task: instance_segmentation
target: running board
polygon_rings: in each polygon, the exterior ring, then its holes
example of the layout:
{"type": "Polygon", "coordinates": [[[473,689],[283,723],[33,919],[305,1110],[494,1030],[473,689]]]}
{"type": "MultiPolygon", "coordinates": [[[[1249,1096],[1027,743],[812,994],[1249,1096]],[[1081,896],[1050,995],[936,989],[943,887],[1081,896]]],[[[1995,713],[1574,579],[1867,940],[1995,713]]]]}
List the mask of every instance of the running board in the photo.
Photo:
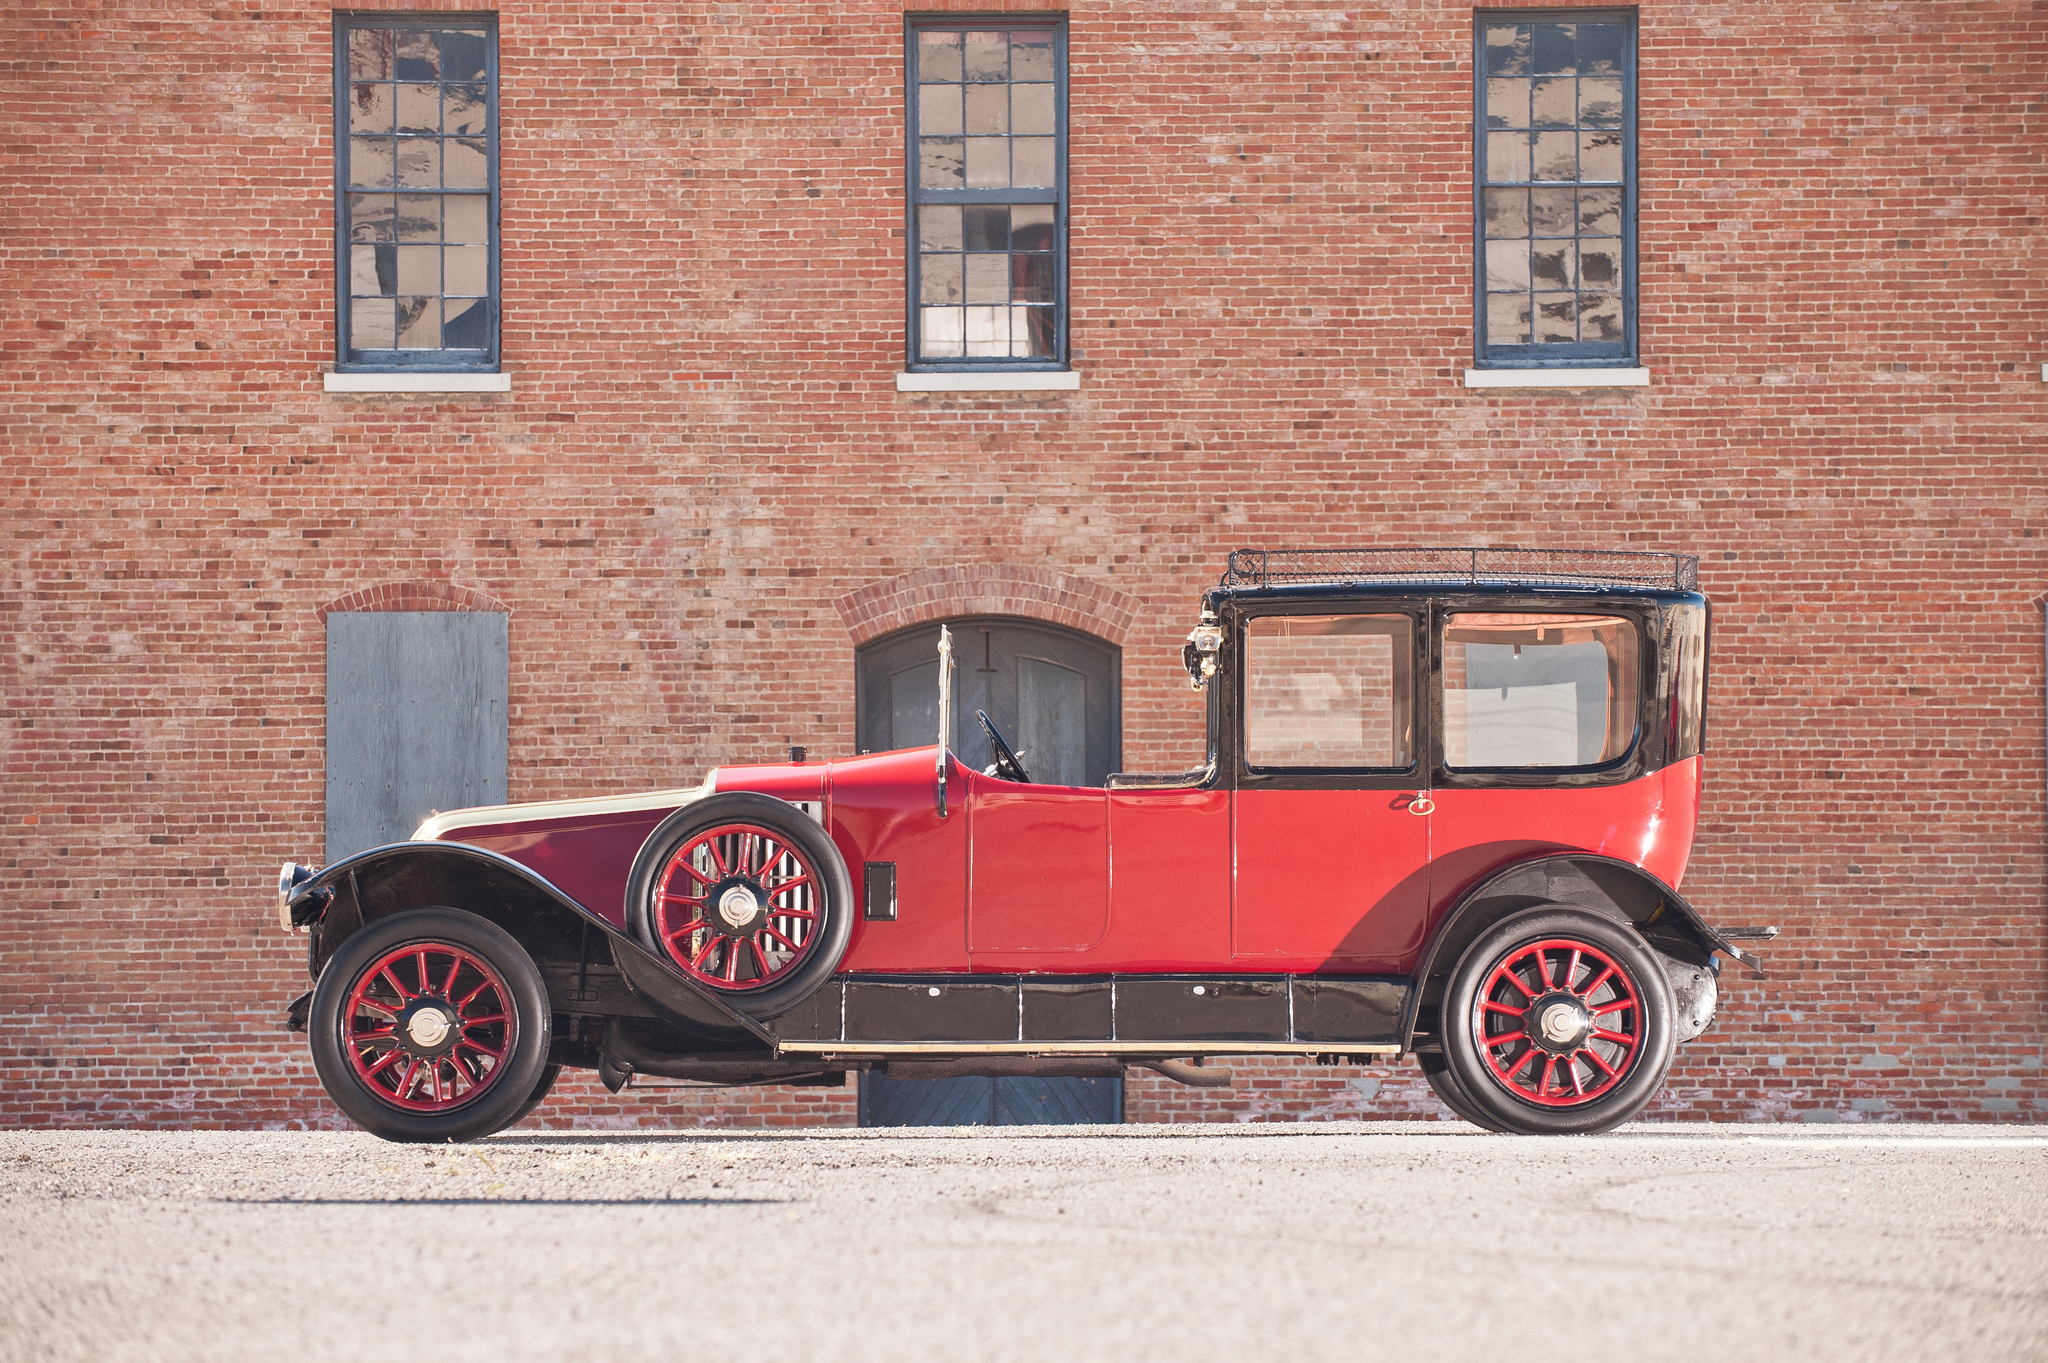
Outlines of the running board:
{"type": "Polygon", "coordinates": [[[1406,977],[1259,975],[860,975],[836,977],[794,1009],[766,1024],[780,1052],[831,1055],[956,1054],[1185,1056],[1196,1054],[1398,1054],[1399,1026],[1412,984],[1406,977]]]}

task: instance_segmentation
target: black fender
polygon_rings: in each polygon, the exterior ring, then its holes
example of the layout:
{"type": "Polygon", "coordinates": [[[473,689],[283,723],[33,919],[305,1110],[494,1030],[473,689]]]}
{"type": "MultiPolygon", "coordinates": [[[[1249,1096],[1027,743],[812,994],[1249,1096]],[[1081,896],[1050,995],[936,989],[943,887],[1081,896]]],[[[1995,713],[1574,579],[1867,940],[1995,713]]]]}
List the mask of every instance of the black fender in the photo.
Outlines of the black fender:
{"type": "Polygon", "coordinates": [[[1649,944],[1669,960],[1711,975],[1718,972],[1713,957],[1718,953],[1743,962],[1757,979],[1765,977],[1757,958],[1735,946],[1674,889],[1643,868],[1619,859],[1590,853],[1566,852],[1532,858],[1501,868],[1465,894],[1439,922],[1420,959],[1402,1021],[1399,1041],[1404,1051],[1411,1049],[1416,1025],[1441,998],[1445,981],[1470,943],[1496,921],[1520,909],[1550,903],[1625,918],[1649,944]]]}
{"type": "Polygon", "coordinates": [[[670,1022],[711,1043],[706,1049],[774,1047],[775,1038],[759,1023],[729,1006],[538,874],[500,854],[456,841],[406,841],[368,849],[325,867],[291,886],[288,903],[292,921],[308,924],[315,935],[308,958],[314,978],[340,944],[366,923],[413,908],[432,906],[468,910],[498,925],[519,941],[542,971],[555,1011],[572,1014],[650,1017],[670,1022]]]}

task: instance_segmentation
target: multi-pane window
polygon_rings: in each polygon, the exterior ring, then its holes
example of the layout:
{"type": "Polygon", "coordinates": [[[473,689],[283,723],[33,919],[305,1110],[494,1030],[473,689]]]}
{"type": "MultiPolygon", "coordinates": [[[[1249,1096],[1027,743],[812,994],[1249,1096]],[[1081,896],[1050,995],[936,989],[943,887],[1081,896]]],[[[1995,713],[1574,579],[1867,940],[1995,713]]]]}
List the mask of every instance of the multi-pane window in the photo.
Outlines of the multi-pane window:
{"type": "Polygon", "coordinates": [[[1065,362],[1065,29],[1063,21],[1020,18],[996,23],[933,17],[909,20],[909,162],[912,248],[909,261],[911,364],[921,368],[1061,367],[1065,362]]]}
{"type": "Polygon", "coordinates": [[[491,369],[497,364],[496,133],[496,25],[491,15],[407,15],[336,19],[339,359],[344,368],[491,369]]]}
{"type": "Polygon", "coordinates": [[[1633,11],[1519,11],[1481,14],[1477,21],[1478,200],[1475,238],[1478,242],[1477,359],[1483,365],[1632,365],[1636,353],[1634,227],[1635,26],[1633,11]]]}

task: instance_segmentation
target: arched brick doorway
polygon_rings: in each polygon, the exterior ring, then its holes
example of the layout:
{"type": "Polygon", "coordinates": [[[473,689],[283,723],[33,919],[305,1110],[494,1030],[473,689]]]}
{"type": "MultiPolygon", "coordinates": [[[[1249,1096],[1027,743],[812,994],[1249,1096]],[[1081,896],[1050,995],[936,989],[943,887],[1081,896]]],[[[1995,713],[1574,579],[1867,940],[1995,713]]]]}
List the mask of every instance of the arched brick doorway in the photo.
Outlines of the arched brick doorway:
{"type": "Polygon", "coordinates": [[[1099,786],[1120,766],[1120,649],[1100,638],[1061,626],[1004,616],[971,616],[916,626],[867,643],[856,652],[856,745],[864,752],[914,747],[936,742],[938,687],[937,644],[942,624],[953,632],[954,664],[952,747],[962,760],[980,770],[992,761],[989,744],[974,718],[978,709],[987,712],[1038,783],[1099,786]]]}
{"type": "MultiPolygon", "coordinates": [[[[973,717],[977,709],[987,711],[1038,783],[1099,786],[1120,766],[1121,648],[1103,638],[1059,624],[1007,615],[967,615],[913,625],[865,642],[856,653],[856,741],[862,752],[919,746],[936,742],[939,698],[937,644],[942,624],[952,631],[955,655],[953,749],[962,761],[980,769],[991,761],[988,742],[973,717]]],[[[860,1080],[860,1122],[869,1126],[1102,1124],[1122,1121],[1122,1079],[963,1078],[935,1080],[894,1080],[870,1074],[860,1080]]]]}

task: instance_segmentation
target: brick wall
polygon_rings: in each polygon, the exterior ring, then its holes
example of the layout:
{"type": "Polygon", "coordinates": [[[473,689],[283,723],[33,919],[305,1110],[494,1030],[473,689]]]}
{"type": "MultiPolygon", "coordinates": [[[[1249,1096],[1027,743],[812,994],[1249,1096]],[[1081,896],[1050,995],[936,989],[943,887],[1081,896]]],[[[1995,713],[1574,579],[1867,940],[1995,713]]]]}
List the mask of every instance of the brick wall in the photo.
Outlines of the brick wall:
{"type": "MultiPolygon", "coordinates": [[[[1229,547],[1268,544],[1573,544],[1696,551],[1718,624],[1705,817],[1687,890],[1720,921],[1783,923],[1768,982],[1731,975],[1720,1023],[1685,1053],[1656,1112],[1679,1117],[2034,1119],[2048,1099],[2044,1055],[2043,417],[2048,415],[2042,82],[2048,18],[2035,4],[1645,3],[1641,23],[1641,295],[1647,390],[1470,391],[1471,10],[1459,6],[1121,3],[1074,10],[1071,45],[1074,394],[902,395],[901,10],[873,4],[501,4],[504,344],[511,393],[427,398],[322,395],[333,346],[329,11],[298,3],[12,5],[0,19],[0,435],[6,540],[0,647],[0,1122],[222,1125],[333,1122],[300,1044],[275,1026],[304,969],[267,907],[276,862],[322,842],[322,609],[361,593],[488,597],[510,611],[514,799],[683,784],[713,763],[851,748],[853,647],[875,620],[1011,598],[1050,618],[1095,618],[1125,645],[1125,763],[1177,770],[1196,752],[1200,708],[1179,674],[1177,644],[1229,547]]],[[[1154,1121],[1435,1112],[1411,1069],[1316,1071],[1285,1063],[1219,1095],[1134,1079],[1130,1115],[1154,1121]]],[[[848,1121],[851,1094],[772,1090],[619,1102],[578,1081],[545,1114],[571,1123],[848,1121]]]]}

